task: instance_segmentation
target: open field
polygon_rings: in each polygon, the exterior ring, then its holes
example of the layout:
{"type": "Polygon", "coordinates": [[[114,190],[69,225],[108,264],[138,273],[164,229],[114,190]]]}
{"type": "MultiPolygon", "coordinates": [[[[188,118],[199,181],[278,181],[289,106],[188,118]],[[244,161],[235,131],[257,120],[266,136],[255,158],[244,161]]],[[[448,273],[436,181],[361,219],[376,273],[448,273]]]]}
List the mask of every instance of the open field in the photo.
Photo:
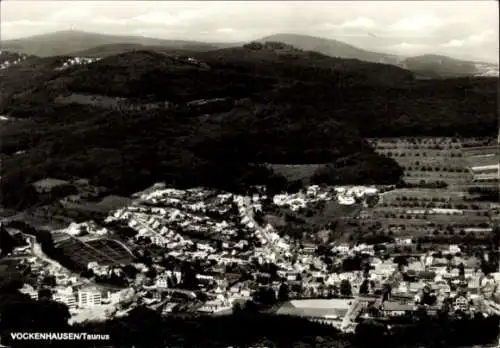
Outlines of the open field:
{"type": "Polygon", "coordinates": [[[277,174],[282,175],[289,180],[294,180],[307,179],[311,177],[318,168],[322,167],[322,164],[302,164],[298,165],[290,164],[266,164],[277,174]]]}
{"type": "Polygon", "coordinates": [[[488,155],[483,155],[467,156],[465,159],[466,163],[469,167],[482,166],[498,165],[500,161],[500,154],[486,154],[488,155]]]}
{"type": "Polygon", "coordinates": [[[465,147],[463,149],[464,156],[468,156],[483,155],[491,154],[498,155],[498,154],[500,150],[500,145],[489,145],[485,146],[481,146],[465,147]]]}
{"type": "Polygon", "coordinates": [[[90,262],[97,262],[102,265],[112,265],[127,264],[133,261],[133,256],[130,251],[119,242],[111,239],[98,239],[87,241],[83,241],[76,237],[73,237],[63,240],[58,243],[57,247],[63,250],[64,254],[74,262],[85,267],[90,262]]]}

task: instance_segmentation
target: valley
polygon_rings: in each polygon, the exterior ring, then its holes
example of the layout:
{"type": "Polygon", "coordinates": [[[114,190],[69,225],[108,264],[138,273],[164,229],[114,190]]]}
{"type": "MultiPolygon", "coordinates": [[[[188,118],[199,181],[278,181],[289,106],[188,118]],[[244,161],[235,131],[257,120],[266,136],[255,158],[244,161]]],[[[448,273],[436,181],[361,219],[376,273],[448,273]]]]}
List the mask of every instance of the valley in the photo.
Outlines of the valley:
{"type": "MultiPolygon", "coordinates": [[[[1,239],[0,280],[0,300],[7,294],[36,309],[47,295],[61,311],[46,323],[92,332],[110,331],[114,341],[124,345],[151,337],[160,347],[168,338],[181,346],[242,342],[242,346],[253,345],[264,337],[287,336],[281,341],[283,348],[307,341],[307,346],[334,346],[362,339],[373,346],[372,337],[404,341],[406,330],[413,333],[418,344],[426,334],[446,343],[454,341],[458,323],[483,330],[485,342],[491,338],[499,311],[498,233],[500,229],[497,96],[498,77],[480,76],[471,63],[434,55],[409,58],[363,50],[338,41],[282,33],[251,42],[230,45],[103,35],[70,31],[1,43],[22,53],[0,70],[1,239]],[[245,337],[221,332],[238,331],[238,325],[255,325],[245,337]],[[9,269],[21,280],[10,281],[9,269]],[[186,330],[203,330],[194,335],[185,335],[186,330]]],[[[0,315],[13,323],[16,306],[0,301],[0,315]]]]}

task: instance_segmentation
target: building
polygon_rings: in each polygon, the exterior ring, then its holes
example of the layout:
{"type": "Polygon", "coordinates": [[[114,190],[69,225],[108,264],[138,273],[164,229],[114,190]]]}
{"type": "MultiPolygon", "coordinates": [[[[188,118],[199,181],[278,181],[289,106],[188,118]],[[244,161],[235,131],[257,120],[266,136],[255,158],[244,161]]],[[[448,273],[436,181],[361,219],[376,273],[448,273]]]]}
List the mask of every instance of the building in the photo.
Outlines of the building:
{"type": "Polygon", "coordinates": [[[395,238],[395,242],[397,245],[404,246],[412,245],[412,238],[395,238]]]}
{"type": "Polygon", "coordinates": [[[156,281],[156,287],[159,288],[168,288],[169,286],[168,278],[166,277],[158,277],[156,281]]]}
{"type": "Polygon", "coordinates": [[[406,314],[406,313],[414,310],[414,306],[408,303],[403,303],[391,301],[385,301],[383,304],[381,309],[384,315],[393,317],[396,316],[401,316],[406,314]]]}
{"type": "Polygon", "coordinates": [[[53,294],[53,300],[64,304],[67,305],[70,310],[75,309],[76,309],[77,305],[77,300],[72,288],[68,286],[68,288],[57,289],[53,294]]]}
{"type": "Polygon", "coordinates": [[[454,307],[455,311],[467,311],[469,308],[469,303],[468,299],[464,296],[457,296],[457,297],[454,302],[454,307]]]}
{"type": "Polygon", "coordinates": [[[25,283],[21,289],[19,289],[20,292],[29,296],[33,299],[36,300],[38,300],[38,291],[30,285],[25,283]]]}
{"type": "Polygon", "coordinates": [[[87,308],[96,306],[101,305],[102,301],[102,296],[100,291],[96,289],[88,288],[90,289],[82,289],[78,291],[78,306],[81,308],[87,308]]]}
{"type": "Polygon", "coordinates": [[[232,309],[232,305],[228,302],[230,301],[220,299],[216,299],[214,300],[208,301],[204,303],[204,305],[199,308],[198,307],[198,312],[205,313],[215,314],[218,313],[227,313],[231,311],[232,309]]]}

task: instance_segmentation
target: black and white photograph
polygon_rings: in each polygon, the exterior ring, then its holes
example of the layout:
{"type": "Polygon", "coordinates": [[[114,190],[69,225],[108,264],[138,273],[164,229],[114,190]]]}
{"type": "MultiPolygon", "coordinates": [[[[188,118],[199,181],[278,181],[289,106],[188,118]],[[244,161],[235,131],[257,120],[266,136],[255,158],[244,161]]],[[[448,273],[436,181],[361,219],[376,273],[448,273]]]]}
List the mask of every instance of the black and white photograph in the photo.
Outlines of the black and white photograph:
{"type": "Polygon", "coordinates": [[[494,0],[384,1],[157,1],[2,0],[0,8],[0,347],[123,348],[500,348],[500,245],[499,2],[494,0]]]}

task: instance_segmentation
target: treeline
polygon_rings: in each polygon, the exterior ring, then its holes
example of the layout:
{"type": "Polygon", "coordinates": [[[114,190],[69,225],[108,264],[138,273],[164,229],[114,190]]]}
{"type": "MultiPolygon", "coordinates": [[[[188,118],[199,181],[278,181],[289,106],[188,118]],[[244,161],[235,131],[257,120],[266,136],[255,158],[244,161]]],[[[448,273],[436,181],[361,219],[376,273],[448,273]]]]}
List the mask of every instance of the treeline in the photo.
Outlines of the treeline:
{"type": "Polygon", "coordinates": [[[364,321],[357,326],[354,341],[357,347],[372,347],[374,341],[382,347],[417,347],[421,346],[430,347],[453,347],[476,346],[485,346],[496,343],[500,330],[500,319],[497,315],[485,316],[480,313],[475,313],[473,318],[456,316],[450,317],[445,314],[441,314],[437,317],[429,317],[423,311],[414,315],[388,321],[364,321]]]}

